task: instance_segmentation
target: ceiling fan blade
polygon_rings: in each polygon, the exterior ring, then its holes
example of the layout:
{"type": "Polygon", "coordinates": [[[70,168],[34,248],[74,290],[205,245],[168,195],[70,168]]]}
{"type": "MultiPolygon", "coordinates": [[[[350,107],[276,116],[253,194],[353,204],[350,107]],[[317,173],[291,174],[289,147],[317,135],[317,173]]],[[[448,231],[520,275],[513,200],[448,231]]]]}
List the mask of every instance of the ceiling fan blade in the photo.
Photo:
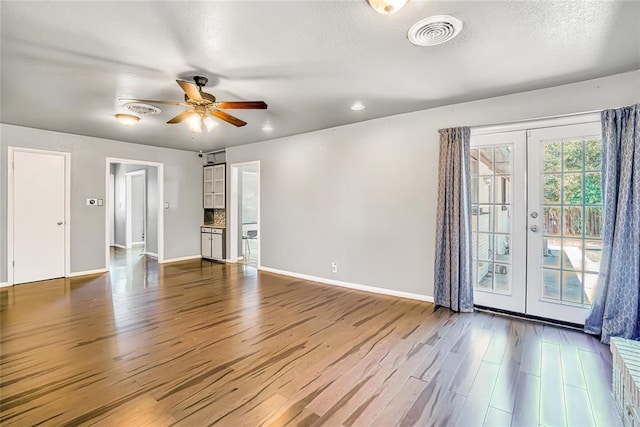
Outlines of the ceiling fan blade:
{"type": "Polygon", "coordinates": [[[187,95],[190,98],[196,100],[202,100],[202,95],[201,97],[200,91],[197,86],[193,83],[181,80],[176,80],[176,81],[187,95]]]}
{"type": "Polygon", "coordinates": [[[262,101],[237,101],[233,102],[219,102],[215,103],[216,108],[227,109],[267,109],[267,104],[262,101]]]}
{"type": "Polygon", "coordinates": [[[180,123],[193,113],[193,111],[192,110],[188,110],[179,114],[168,121],[167,123],[170,124],[180,123]]]}
{"type": "Polygon", "coordinates": [[[190,105],[184,103],[178,102],[165,101],[151,100],[137,99],[123,98],[119,98],[120,101],[137,102],[141,103],[154,104],[172,105],[183,106],[188,106],[190,105]]]}
{"type": "Polygon", "coordinates": [[[212,115],[218,118],[238,127],[240,127],[246,125],[247,123],[238,118],[221,111],[213,109],[212,111],[211,109],[207,111],[212,115]]]}

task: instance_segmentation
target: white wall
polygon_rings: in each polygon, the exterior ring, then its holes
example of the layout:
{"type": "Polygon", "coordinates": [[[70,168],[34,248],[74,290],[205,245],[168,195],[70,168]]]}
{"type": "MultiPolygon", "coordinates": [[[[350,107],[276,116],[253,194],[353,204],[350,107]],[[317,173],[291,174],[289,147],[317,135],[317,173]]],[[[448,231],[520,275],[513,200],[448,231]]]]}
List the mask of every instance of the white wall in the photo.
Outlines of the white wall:
{"type": "Polygon", "coordinates": [[[257,160],[261,160],[261,265],[274,269],[432,297],[439,142],[437,129],[458,126],[479,126],[618,107],[639,102],[640,71],[579,83],[382,118],[361,123],[227,149],[227,164],[257,160]],[[331,274],[330,262],[337,262],[339,273],[331,274]]]}
{"type": "Polygon", "coordinates": [[[164,210],[164,225],[165,259],[200,255],[199,226],[202,220],[202,162],[194,152],[175,150],[29,128],[0,124],[0,283],[7,280],[6,214],[7,174],[7,147],[11,146],[71,152],[71,272],[80,272],[105,268],[105,207],[86,206],[86,197],[105,198],[105,177],[106,157],[111,157],[164,163],[164,201],[170,203],[170,209],[164,210]]]}
{"type": "Polygon", "coordinates": [[[158,240],[157,236],[158,216],[157,205],[158,207],[158,194],[157,167],[132,164],[128,164],[112,163],[112,170],[115,176],[115,209],[115,244],[126,246],[126,184],[125,173],[138,170],[145,170],[146,184],[146,202],[147,230],[145,238],[146,247],[146,251],[153,254],[158,254],[158,240]]]}

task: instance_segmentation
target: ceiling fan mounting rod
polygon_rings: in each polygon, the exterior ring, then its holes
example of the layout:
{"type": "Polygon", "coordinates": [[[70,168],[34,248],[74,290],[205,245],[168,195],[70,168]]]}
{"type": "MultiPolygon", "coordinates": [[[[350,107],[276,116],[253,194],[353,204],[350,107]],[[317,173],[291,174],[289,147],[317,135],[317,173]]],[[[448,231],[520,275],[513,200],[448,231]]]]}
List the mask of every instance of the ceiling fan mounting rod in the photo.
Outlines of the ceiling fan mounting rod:
{"type": "Polygon", "coordinates": [[[195,83],[201,91],[202,89],[202,87],[206,86],[206,85],[208,82],[208,78],[203,76],[194,76],[193,78],[195,83]]]}

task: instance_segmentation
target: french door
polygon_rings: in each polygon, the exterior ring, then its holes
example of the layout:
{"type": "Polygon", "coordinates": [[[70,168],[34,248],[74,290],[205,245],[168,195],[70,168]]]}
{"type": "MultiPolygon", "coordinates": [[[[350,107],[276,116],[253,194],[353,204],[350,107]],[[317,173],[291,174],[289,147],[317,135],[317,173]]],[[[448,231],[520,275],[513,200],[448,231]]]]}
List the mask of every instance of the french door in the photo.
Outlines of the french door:
{"type": "Polygon", "coordinates": [[[474,295],[476,305],[484,306],[578,324],[583,324],[594,295],[599,270],[602,245],[602,197],[600,183],[601,155],[600,122],[561,126],[522,131],[475,135],[471,138],[471,173],[474,295]]]}

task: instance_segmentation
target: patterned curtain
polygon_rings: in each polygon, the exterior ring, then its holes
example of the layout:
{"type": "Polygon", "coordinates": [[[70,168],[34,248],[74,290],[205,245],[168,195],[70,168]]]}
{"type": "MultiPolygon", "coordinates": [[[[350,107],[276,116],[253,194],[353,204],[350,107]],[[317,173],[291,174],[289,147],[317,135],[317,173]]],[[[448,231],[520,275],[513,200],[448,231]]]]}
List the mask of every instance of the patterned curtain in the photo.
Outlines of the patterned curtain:
{"type": "Polygon", "coordinates": [[[452,311],[473,312],[472,257],[470,175],[470,131],[468,127],[440,129],[440,146],[438,202],[434,279],[435,305],[449,307],[452,311]]]}
{"type": "Polygon", "coordinates": [[[602,343],[609,343],[610,337],[621,337],[640,340],[640,103],[630,107],[603,111],[601,116],[602,124],[602,180],[604,204],[604,218],[603,249],[595,299],[585,323],[585,332],[600,335],[602,343]]]}

